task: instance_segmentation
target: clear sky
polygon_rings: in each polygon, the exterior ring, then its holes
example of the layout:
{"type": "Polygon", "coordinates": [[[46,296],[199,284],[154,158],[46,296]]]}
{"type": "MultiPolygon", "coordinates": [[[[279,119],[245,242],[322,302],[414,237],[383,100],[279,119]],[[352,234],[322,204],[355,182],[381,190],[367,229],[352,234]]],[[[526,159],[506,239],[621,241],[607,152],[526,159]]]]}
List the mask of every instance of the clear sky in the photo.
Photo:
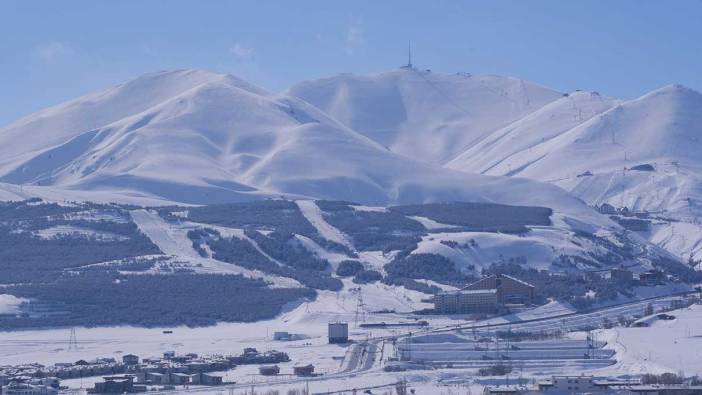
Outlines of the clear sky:
{"type": "Polygon", "coordinates": [[[702,0],[616,0],[412,1],[314,1],[298,0],[276,1],[155,0],[141,1],[72,0],[66,1],[0,0],[0,126],[39,109],[158,70],[184,68],[199,68],[234,74],[271,90],[281,90],[298,81],[345,72],[368,73],[393,69],[405,62],[407,41],[412,40],[415,66],[439,71],[502,74],[526,79],[563,91],[587,89],[622,98],[632,98],[674,81],[702,91],[702,0]]]}

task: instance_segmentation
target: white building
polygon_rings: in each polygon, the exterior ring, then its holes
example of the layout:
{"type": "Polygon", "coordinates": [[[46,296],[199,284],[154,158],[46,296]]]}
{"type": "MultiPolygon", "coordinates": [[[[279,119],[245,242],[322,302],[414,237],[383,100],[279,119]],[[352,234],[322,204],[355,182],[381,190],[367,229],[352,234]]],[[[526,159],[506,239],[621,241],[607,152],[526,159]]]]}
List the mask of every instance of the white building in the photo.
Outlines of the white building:
{"type": "Polygon", "coordinates": [[[595,384],[593,376],[552,376],[551,380],[549,381],[539,383],[539,390],[544,392],[563,393],[584,393],[602,390],[601,388],[595,384]]]}
{"type": "Polygon", "coordinates": [[[582,376],[554,376],[549,380],[541,382],[536,386],[532,385],[513,386],[489,386],[485,388],[484,395],[530,395],[543,394],[560,395],[583,394],[614,394],[618,392],[606,384],[596,382],[592,376],[582,376]]]}

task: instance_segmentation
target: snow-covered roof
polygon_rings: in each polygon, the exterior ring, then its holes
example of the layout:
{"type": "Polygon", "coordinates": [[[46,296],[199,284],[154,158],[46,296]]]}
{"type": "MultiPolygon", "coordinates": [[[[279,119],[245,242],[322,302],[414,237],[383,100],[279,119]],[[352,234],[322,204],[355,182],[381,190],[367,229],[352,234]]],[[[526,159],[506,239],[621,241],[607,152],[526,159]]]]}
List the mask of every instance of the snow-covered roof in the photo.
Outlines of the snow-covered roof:
{"type": "Polygon", "coordinates": [[[534,286],[526,282],[513,277],[508,275],[502,274],[501,277],[510,279],[517,282],[530,287],[533,288],[534,288],[534,286]]]}
{"type": "Polygon", "coordinates": [[[470,287],[478,283],[487,279],[497,277],[506,278],[522,284],[527,286],[531,288],[535,288],[534,286],[530,284],[518,279],[508,275],[502,274],[498,274],[500,275],[492,275],[485,277],[482,278],[474,282],[469,284],[461,290],[465,290],[470,287]]]}
{"type": "Polygon", "coordinates": [[[441,293],[444,294],[495,294],[498,290],[493,288],[494,289],[487,289],[467,290],[459,290],[457,291],[447,292],[441,293]]]}

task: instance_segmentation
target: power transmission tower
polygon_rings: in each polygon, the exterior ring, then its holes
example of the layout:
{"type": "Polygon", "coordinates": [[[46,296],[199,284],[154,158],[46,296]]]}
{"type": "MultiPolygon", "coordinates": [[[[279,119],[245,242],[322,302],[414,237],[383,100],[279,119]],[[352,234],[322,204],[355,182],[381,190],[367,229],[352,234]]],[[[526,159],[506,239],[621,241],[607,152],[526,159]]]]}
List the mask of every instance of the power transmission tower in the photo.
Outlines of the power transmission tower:
{"type": "Polygon", "coordinates": [[[68,344],[68,351],[75,350],[79,349],[78,348],[76,332],[75,328],[71,328],[70,331],[69,339],[68,344]]]}
{"type": "Polygon", "coordinates": [[[397,395],[406,395],[407,393],[407,383],[405,379],[404,378],[397,382],[395,386],[397,395]]]}
{"type": "Polygon", "coordinates": [[[362,291],[363,290],[359,287],[357,299],[357,304],[355,313],[354,324],[357,328],[359,320],[360,318],[361,322],[365,322],[366,318],[365,313],[365,304],[363,300],[362,291]]]}

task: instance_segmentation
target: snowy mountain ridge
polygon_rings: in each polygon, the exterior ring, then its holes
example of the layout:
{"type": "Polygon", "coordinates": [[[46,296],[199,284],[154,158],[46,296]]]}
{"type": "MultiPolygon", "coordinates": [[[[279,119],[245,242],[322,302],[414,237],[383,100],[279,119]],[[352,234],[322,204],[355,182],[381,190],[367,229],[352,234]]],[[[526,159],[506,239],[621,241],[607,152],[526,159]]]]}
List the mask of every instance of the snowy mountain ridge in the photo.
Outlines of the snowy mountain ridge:
{"type": "Polygon", "coordinates": [[[552,207],[570,223],[567,227],[616,229],[618,225],[587,207],[607,203],[632,210],[662,213],[642,235],[679,256],[702,256],[702,231],[696,222],[702,197],[698,157],[702,94],[674,84],[628,102],[583,91],[566,94],[515,78],[488,75],[444,74],[405,68],[367,76],[345,74],[297,84],[282,94],[271,93],[235,77],[199,70],[181,70],[147,74],[127,83],[38,112],[0,129],[0,198],[18,199],[36,196],[57,200],[115,201],[148,205],[171,204],[205,204],[273,198],[346,200],[372,205],[404,204],[438,201],[471,201],[552,207]],[[682,241],[670,225],[682,220],[688,235],[682,241]]]}
{"type": "Polygon", "coordinates": [[[11,185],[22,185],[20,195],[25,191],[47,197],[76,194],[91,199],[133,200],[138,195],[151,205],[155,201],[195,204],[252,200],[267,197],[313,198],[346,200],[369,204],[414,203],[429,201],[481,201],[548,206],[594,226],[615,226],[557,188],[530,181],[466,174],[409,158],[393,152],[343,124],[312,105],[291,96],[268,93],[232,77],[201,71],[190,70],[149,74],[128,83],[35,114],[0,130],[0,182],[7,183],[5,190],[19,192],[11,185]],[[22,144],[20,136],[34,136],[22,144]]]}
{"type": "Polygon", "coordinates": [[[295,84],[289,91],[330,113],[342,122],[384,145],[393,151],[416,159],[469,173],[524,177],[558,185],[593,207],[606,203],[644,215],[657,212],[648,231],[640,231],[641,235],[681,257],[702,260],[702,228],[699,224],[702,202],[699,155],[702,130],[702,94],[686,87],[674,84],[653,91],[633,100],[622,100],[603,96],[596,92],[581,91],[561,93],[513,78],[464,74],[449,75],[413,69],[402,70],[367,76],[343,75],[295,84]],[[652,167],[655,171],[640,171],[652,167]]]}
{"type": "Polygon", "coordinates": [[[290,95],[299,97],[318,107],[353,129],[386,146],[394,152],[433,163],[445,163],[462,150],[473,145],[488,133],[519,119],[562,96],[559,92],[519,79],[492,75],[444,74],[405,68],[400,70],[364,76],[346,74],[297,84],[287,91],[290,95]]]}

